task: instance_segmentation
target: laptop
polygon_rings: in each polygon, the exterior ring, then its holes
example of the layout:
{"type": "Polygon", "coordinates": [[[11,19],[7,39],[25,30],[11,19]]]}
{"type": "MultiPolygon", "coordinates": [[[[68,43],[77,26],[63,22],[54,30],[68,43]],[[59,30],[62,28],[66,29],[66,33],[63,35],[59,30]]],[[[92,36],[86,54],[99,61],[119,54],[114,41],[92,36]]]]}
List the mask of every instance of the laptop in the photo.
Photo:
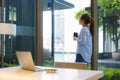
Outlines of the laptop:
{"type": "Polygon", "coordinates": [[[38,66],[35,66],[32,58],[31,52],[27,51],[17,51],[16,53],[18,61],[22,69],[33,71],[43,71],[43,68],[38,66]]]}

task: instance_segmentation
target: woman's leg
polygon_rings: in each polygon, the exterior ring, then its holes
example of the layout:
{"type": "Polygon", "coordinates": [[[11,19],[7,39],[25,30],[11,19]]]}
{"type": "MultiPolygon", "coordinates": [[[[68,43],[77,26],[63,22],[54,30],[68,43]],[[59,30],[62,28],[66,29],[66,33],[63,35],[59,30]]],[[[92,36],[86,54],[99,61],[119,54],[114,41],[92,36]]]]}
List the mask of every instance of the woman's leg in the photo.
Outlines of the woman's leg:
{"type": "Polygon", "coordinates": [[[76,58],[75,62],[85,62],[86,64],[86,62],[81,55],[82,54],[76,54],[76,58]]]}

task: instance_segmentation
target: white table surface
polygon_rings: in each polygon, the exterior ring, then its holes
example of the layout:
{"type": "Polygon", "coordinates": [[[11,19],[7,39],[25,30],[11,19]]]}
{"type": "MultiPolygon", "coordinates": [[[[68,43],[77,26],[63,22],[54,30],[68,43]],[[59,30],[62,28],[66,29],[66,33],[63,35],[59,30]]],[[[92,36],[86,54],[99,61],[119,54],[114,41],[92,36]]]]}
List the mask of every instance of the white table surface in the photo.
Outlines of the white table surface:
{"type": "Polygon", "coordinates": [[[40,71],[36,72],[24,70],[19,67],[13,67],[11,68],[1,68],[0,71],[0,80],[97,80],[103,77],[104,73],[103,75],[103,71],[94,71],[86,70],[70,69],[62,69],[58,68],[56,73],[47,73],[44,71],[40,71]]]}

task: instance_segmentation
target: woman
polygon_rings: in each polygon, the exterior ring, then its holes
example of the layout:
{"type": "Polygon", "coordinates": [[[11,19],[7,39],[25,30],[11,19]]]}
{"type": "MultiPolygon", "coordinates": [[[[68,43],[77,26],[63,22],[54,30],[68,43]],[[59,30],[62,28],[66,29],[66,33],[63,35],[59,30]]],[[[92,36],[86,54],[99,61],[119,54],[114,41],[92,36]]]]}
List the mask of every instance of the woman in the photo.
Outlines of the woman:
{"type": "Polygon", "coordinates": [[[94,34],[94,22],[92,18],[87,14],[82,14],[80,18],[79,23],[80,24],[82,25],[82,28],[79,35],[77,36],[79,37],[75,37],[74,35],[73,39],[77,41],[77,49],[76,54],[77,52],[76,57],[76,61],[74,62],[82,62],[89,63],[91,61],[92,51],[92,37],[94,34]],[[90,23],[90,28],[89,26],[90,23]]]}

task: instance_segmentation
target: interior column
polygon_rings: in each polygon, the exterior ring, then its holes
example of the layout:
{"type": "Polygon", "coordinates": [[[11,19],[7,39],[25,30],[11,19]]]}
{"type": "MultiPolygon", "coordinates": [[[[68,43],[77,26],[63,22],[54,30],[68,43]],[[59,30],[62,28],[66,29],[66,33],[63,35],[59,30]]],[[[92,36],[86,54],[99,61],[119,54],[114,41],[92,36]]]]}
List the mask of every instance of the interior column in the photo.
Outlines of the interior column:
{"type": "Polygon", "coordinates": [[[91,69],[93,70],[97,70],[98,68],[98,23],[97,10],[97,0],[91,0],[91,15],[94,19],[94,29],[95,33],[94,31],[93,42],[93,52],[92,59],[91,62],[92,60],[91,65],[91,69]]]}

